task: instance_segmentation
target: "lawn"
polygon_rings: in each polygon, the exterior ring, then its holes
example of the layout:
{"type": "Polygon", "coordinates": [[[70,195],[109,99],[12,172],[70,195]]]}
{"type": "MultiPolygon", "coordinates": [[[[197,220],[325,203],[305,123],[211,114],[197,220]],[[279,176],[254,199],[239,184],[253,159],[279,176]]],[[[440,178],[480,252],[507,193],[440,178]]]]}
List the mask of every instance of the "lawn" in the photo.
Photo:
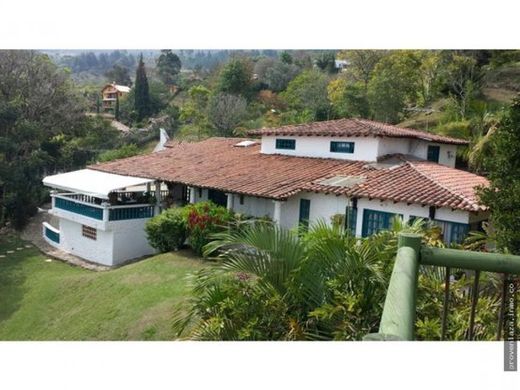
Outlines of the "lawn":
{"type": "Polygon", "coordinates": [[[101,272],[90,271],[54,260],[50,261],[35,248],[15,236],[1,236],[0,244],[0,262],[0,340],[170,340],[174,337],[171,327],[172,317],[175,310],[185,299],[188,293],[186,275],[205,266],[204,262],[187,251],[162,254],[113,270],[101,272]]]}

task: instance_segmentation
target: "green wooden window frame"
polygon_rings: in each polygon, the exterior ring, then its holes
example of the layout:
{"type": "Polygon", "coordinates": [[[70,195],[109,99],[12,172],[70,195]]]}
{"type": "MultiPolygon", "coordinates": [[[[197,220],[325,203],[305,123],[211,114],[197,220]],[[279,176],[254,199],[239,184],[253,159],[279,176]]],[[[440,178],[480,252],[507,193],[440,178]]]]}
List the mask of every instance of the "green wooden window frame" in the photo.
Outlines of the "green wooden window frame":
{"type": "Polygon", "coordinates": [[[397,217],[403,218],[402,214],[398,214],[387,212],[380,211],[369,209],[364,209],[363,213],[362,230],[362,237],[366,237],[376,233],[382,230],[390,229],[392,218],[397,217]]]}
{"type": "Polygon", "coordinates": [[[469,232],[469,224],[460,223],[443,220],[434,219],[433,222],[436,223],[441,227],[443,235],[443,241],[447,244],[456,243],[460,244],[465,239],[469,232]]]}
{"type": "Polygon", "coordinates": [[[295,150],[296,139],[276,139],[276,149],[293,150],[295,150]]]}
{"type": "Polygon", "coordinates": [[[440,146],[433,145],[429,145],[428,147],[427,154],[427,160],[430,161],[438,163],[439,162],[440,152],[440,146]]]}
{"type": "Polygon", "coordinates": [[[331,141],[330,144],[330,152],[337,153],[354,153],[355,142],[337,141],[331,141]]]}
{"type": "Polygon", "coordinates": [[[311,201],[307,199],[300,199],[299,212],[299,223],[300,227],[304,230],[307,230],[309,225],[310,211],[310,205],[311,201]]]}
{"type": "Polygon", "coordinates": [[[358,209],[348,206],[346,207],[345,220],[345,230],[350,232],[351,234],[355,236],[356,232],[357,218],[357,213],[358,209]]]}

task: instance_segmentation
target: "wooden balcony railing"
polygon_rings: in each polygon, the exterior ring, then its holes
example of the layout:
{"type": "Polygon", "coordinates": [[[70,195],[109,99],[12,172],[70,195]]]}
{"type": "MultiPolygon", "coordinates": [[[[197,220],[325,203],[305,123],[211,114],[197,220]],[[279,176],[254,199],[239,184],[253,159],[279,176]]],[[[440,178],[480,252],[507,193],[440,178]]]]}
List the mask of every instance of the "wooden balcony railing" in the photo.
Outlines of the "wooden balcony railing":
{"type": "Polygon", "coordinates": [[[450,272],[455,269],[468,270],[474,274],[473,284],[471,290],[471,306],[467,338],[473,341],[476,309],[479,295],[479,280],[481,272],[489,272],[503,274],[500,311],[497,315],[498,323],[497,339],[501,339],[504,317],[504,312],[506,301],[506,281],[510,275],[520,275],[520,256],[439,248],[422,247],[420,235],[400,233],[399,237],[398,250],[385,301],[378,333],[366,335],[364,340],[414,340],[417,286],[419,265],[445,267],[444,299],[442,314],[442,321],[441,340],[445,339],[447,330],[447,317],[449,309],[450,272]]]}

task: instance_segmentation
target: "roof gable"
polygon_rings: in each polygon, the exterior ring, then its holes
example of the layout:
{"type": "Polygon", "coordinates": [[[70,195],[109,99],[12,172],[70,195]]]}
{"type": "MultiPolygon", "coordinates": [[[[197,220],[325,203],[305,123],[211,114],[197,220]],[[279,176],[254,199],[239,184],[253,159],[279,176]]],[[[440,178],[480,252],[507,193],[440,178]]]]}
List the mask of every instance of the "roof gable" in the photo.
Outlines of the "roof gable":
{"type": "Polygon", "coordinates": [[[432,142],[461,145],[469,144],[466,140],[435,134],[424,131],[413,129],[403,128],[388,124],[364,119],[350,119],[344,118],[342,119],[303,124],[283,126],[278,128],[268,128],[253,130],[248,133],[249,135],[262,136],[280,135],[281,136],[321,136],[364,137],[382,137],[419,139],[432,142]]]}

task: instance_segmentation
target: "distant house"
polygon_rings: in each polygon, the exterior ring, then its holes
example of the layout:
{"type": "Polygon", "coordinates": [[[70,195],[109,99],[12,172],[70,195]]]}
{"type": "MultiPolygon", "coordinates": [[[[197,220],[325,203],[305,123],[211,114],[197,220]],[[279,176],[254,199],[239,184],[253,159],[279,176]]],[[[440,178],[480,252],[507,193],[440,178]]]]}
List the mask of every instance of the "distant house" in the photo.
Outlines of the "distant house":
{"type": "Polygon", "coordinates": [[[351,63],[347,60],[340,60],[336,59],[335,62],[335,68],[340,72],[346,69],[350,64],[351,63]]]}
{"type": "Polygon", "coordinates": [[[105,85],[102,90],[102,106],[103,112],[110,113],[114,113],[117,98],[129,93],[131,88],[127,86],[118,85],[114,83],[109,84],[105,85]]]}
{"type": "Polygon", "coordinates": [[[251,138],[212,138],[199,142],[166,142],[166,150],[91,166],[84,170],[44,178],[45,185],[64,191],[53,195],[52,213],[60,218],[60,227],[44,226],[44,234],[48,242],[74,254],[102,264],[112,265],[152,252],[145,239],[144,222],[168,205],[163,201],[168,197],[175,205],[210,200],[236,212],[259,217],[267,216],[284,229],[309,224],[321,220],[330,223],[342,216],[345,228],[358,237],[364,237],[390,227],[394,216],[406,221],[423,218],[439,226],[446,243],[461,242],[470,230],[478,230],[489,215],[488,208],[480,203],[474,187],[489,185],[484,177],[454,168],[457,146],[468,144],[463,140],[361,119],[340,119],[336,120],[250,131],[251,138]],[[144,192],[154,191],[156,203],[148,203],[144,192]]]}

